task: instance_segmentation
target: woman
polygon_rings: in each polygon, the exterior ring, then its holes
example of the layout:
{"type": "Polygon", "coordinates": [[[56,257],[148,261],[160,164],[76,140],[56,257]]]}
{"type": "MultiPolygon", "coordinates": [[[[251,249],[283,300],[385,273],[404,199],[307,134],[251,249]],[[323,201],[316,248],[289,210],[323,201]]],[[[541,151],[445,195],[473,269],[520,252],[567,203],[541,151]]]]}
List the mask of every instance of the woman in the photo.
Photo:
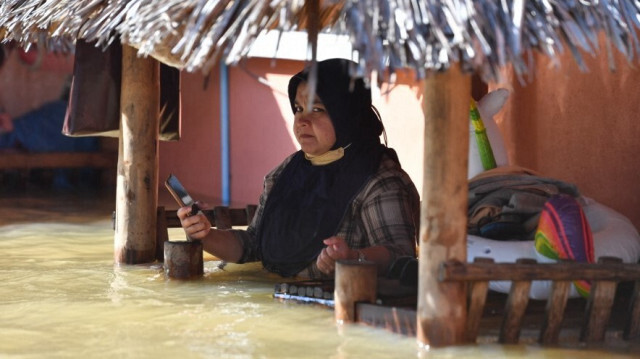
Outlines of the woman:
{"type": "Polygon", "coordinates": [[[333,275],[336,260],[349,259],[369,260],[377,264],[379,274],[384,274],[395,258],[401,256],[415,256],[419,203],[419,196],[409,177],[401,168],[395,152],[379,142],[384,129],[377,112],[371,103],[371,93],[362,80],[351,78],[349,69],[356,64],[342,59],[331,59],[318,63],[316,95],[311,98],[307,80],[309,69],[305,69],[290,79],[288,93],[295,119],[293,129],[301,150],[291,155],[265,177],[264,187],[254,219],[247,230],[215,230],[203,214],[189,216],[191,207],[180,208],[177,213],[186,234],[193,239],[201,239],[205,250],[225,261],[240,263],[261,260],[266,269],[286,277],[297,276],[316,278],[333,275]]]}

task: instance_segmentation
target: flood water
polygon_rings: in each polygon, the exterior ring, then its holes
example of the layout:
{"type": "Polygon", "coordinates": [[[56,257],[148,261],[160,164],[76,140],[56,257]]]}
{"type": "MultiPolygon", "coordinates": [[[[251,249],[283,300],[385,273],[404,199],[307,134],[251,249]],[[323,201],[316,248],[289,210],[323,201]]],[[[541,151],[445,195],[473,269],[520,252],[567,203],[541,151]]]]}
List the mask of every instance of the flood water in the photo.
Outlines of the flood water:
{"type": "MultiPolygon", "coordinates": [[[[274,284],[281,279],[262,271],[258,265],[229,265],[222,271],[215,260],[205,257],[205,274],[202,279],[190,281],[168,280],[159,265],[114,266],[111,214],[115,205],[115,196],[95,194],[70,196],[38,194],[0,197],[0,358],[323,358],[639,358],[640,353],[630,346],[602,349],[575,347],[544,349],[534,344],[511,346],[488,344],[427,350],[419,348],[415,339],[360,325],[336,326],[331,310],[311,304],[284,303],[272,298],[274,284]]],[[[170,230],[170,237],[176,239],[183,236],[181,229],[170,230]]]]}

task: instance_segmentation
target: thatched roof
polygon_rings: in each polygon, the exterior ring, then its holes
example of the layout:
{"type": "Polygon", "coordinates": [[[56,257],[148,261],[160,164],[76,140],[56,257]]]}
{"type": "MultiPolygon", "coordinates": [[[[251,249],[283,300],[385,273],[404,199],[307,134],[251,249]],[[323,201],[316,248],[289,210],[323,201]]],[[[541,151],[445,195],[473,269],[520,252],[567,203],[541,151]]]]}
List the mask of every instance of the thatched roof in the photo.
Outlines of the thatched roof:
{"type": "Polygon", "coordinates": [[[598,34],[605,32],[608,52],[614,47],[632,61],[640,52],[636,30],[640,25],[640,2],[632,0],[363,0],[356,1],[304,0],[3,0],[0,4],[0,38],[16,41],[23,44],[38,43],[54,48],[66,47],[77,39],[94,40],[99,47],[116,40],[137,48],[141,54],[153,56],[164,62],[189,71],[207,71],[219,60],[233,64],[246,55],[253,41],[263,31],[311,30],[312,38],[316,27],[321,31],[349,35],[365,72],[391,70],[406,67],[414,69],[419,77],[425,76],[428,71],[445,69],[459,61],[466,70],[479,73],[487,80],[495,79],[498,68],[511,63],[518,74],[528,73],[532,65],[531,54],[535,50],[554,58],[568,48],[581,66],[581,53],[594,54],[598,49],[598,34]]]}

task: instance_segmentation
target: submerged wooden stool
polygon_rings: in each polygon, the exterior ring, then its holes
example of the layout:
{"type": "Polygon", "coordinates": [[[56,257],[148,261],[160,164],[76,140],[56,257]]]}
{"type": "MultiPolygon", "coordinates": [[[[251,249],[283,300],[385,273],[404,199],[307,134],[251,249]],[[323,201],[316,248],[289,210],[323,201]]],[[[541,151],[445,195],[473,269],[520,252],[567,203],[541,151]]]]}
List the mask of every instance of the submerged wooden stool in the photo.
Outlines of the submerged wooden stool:
{"type": "Polygon", "coordinates": [[[166,275],[171,278],[180,279],[190,279],[202,276],[204,272],[203,253],[203,248],[202,241],[198,240],[188,241],[167,241],[164,242],[164,270],[166,275]]]}

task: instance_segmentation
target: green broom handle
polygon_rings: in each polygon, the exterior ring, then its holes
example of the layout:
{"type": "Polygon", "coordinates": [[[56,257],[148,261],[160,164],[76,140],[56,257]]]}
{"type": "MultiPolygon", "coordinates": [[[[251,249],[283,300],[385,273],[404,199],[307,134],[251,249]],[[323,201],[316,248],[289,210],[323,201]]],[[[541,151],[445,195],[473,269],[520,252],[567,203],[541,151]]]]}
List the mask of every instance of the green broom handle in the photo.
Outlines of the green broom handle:
{"type": "Polygon", "coordinates": [[[475,136],[477,143],[480,157],[484,170],[488,170],[497,167],[495,159],[488,136],[476,104],[475,100],[471,99],[470,112],[470,119],[475,131],[475,136]]]}

